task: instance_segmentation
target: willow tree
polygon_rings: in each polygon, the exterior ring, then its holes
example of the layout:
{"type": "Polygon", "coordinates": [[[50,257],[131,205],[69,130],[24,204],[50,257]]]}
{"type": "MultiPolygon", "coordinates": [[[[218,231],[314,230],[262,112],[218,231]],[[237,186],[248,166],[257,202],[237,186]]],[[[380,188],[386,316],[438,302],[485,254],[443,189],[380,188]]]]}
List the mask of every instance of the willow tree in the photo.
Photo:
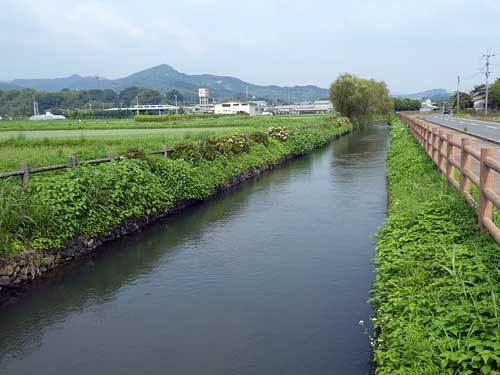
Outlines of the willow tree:
{"type": "Polygon", "coordinates": [[[350,74],[342,74],[332,84],[330,88],[330,98],[336,110],[356,123],[361,124],[367,124],[371,122],[376,115],[388,115],[392,108],[393,104],[389,95],[389,91],[384,81],[367,80],[350,74]]]}

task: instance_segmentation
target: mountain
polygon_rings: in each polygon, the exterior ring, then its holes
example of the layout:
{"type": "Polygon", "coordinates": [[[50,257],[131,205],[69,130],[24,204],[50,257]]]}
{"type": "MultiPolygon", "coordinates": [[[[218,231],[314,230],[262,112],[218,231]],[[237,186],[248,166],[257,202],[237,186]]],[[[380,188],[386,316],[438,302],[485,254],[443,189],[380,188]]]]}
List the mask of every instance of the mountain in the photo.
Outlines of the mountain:
{"type": "Polygon", "coordinates": [[[110,88],[111,80],[101,79],[95,76],[83,77],[79,75],[72,75],[64,78],[42,79],[16,79],[10,82],[12,84],[18,87],[25,88],[31,88],[40,91],[59,91],[65,88],[72,89],[103,89],[110,88]]]}
{"type": "Polygon", "coordinates": [[[0,89],[5,90],[9,90],[20,89],[21,87],[14,84],[13,83],[5,82],[0,81],[0,89]]]}
{"type": "Polygon", "coordinates": [[[234,77],[213,75],[209,74],[193,75],[182,73],[168,65],[164,64],[132,74],[126,77],[113,80],[99,77],[86,77],[78,75],[63,78],[45,79],[16,79],[9,83],[22,88],[31,88],[42,91],[58,91],[64,88],[79,90],[84,89],[111,89],[117,92],[132,86],[154,89],[165,92],[175,89],[187,96],[198,96],[198,88],[208,88],[211,96],[217,99],[239,97],[246,97],[247,89],[249,97],[260,97],[274,99],[288,100],[289,96],[293,101],[315,100],[328,97],[328,90],[313,85],[285,87],[273,85],[266,86],[251,84],[234,77]]]}
{"type": "Polygon", "coordinates": [[[392,95],[393,97],[402,98],[407,98],[428,99],[428,98],[432,100],[447,100],[450,98],[450,94],[447,90],[443,89],[429,89],[431,90],[427,90],[411,94],[396,94],[392,95]]]}

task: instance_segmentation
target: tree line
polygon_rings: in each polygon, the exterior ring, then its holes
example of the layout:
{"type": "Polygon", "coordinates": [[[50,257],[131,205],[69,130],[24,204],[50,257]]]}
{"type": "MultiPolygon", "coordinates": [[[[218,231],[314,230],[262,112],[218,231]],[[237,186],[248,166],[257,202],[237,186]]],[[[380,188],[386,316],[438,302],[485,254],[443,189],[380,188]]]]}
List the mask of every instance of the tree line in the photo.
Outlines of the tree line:
{"type": "MultiPolygon", "coordinates": [[[[176,96],[179,103],[184,100],[183,95],[176,90],[172,90],[166,93],[151,89],[136,87],[129,87],[118,93],[110,89],[73,90],[65,89],[58,92],[48,92],[36,91],[32,89],[10,90],[0,90],[0,116],[7,118],[23,118],[33,115],[34,111],[34,107],[33,102],[36,101],[38,106],[38,112],[43,113],[47,111],[57,114],[73,114],[80,111],[88,116],[92,113],[104,112],[104,109],[115,107],[129,107],[135,105],[138,99],[140,104],[175,104],[176,96]]],[[[120,111],[120,116],[125,116],[128,114],[124,111],[120,111]]],[[[112,116],[108,114],[102,114],[102,116],[112,116]]]]}
{"type": "Polygon", "coordinates": [[[330,98],[336,110],[344,116],[348,117],[352,121],[360,125],[367,124],[373,121],[374,117],[378,115],[389,115],[393,107],[393,102],[390,96],[386,83],[382,81],[364,79],[351,74],[342,74],[332,84],[330,88],[330,98]]]}
{"type": "Polygon", "coordinates": [[[403,98],[393,98],[394,106],[394,110],[397,111],[419,111],[421,107],[421,102],[419,99],[403,98]]]}

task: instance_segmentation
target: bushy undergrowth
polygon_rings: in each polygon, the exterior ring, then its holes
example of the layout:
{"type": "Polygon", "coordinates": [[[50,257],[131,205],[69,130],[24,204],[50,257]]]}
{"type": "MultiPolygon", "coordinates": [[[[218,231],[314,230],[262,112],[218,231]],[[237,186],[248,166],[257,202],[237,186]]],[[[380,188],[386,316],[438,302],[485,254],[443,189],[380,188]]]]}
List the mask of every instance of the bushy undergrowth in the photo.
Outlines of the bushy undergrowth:
{"type": "Polygon", "coordinates": [[[61,246],[67,240],[75,235],[98,236],[123,223],[128,218],[138,217],[171,207],[180,201],[205,199],[229,179],[245,171],[264,165],[272,165],[287,155],[304,153],[327,142],[337,135],[351,129],[351,125],[340,120],[307,127],[291,127],[287,141],[281,141],[268,136],[265,131],[208,138],[194,143],[178,143],[169,155],[169,159],[148,156],[139,148],[131,149],[113,162],[91,167],[82,165],[60,173],[35,175],[27,190],[20,189],[18,178],[0,182],[0,257],[27,249],[43,249],[61,246]]]}
{"type": "Polygon", "coordinates": [[[480,232],[474,210],[467,206],[460,194],[448,186],[436,172],[433,164],[399,120],[392,120],[391,145],[388,155],[389,213],[385,224],[378,236],[376,264],[376,280],[372,300],[376,313],[374,324],[376,335],[373,340],[377,374],[498,374],[500,363],[500,310],[499,306],[500,288],[500,247],[487,235],[480,232]]]}

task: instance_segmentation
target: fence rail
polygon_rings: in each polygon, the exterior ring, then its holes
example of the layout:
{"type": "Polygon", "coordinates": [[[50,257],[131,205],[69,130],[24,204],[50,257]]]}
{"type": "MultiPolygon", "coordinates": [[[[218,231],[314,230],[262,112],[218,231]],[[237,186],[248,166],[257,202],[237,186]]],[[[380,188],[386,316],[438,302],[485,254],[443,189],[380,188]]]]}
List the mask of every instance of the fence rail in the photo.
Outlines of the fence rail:
{"type": "MultiPolygon", "coordinates": [[[[76,156],[70,156],[67,163],[31,168],[27,162],[21,162],[19,170],[0,173],[0,178],[20,177],[23,185],[25,188],[29,185],[30,177],[33,174],[46,172],[66,169],[75,167],[79,164],[77,160],[76,156]]],[[[80,164],[96,165],[104,163],[111,162],[116,159],[116,155],[110,152],[106,158],[83,161],[80,164]]],[[[152,151],[147,154],[152,155],[163,155],[164,158],[168,158],[168,154],[170,151],[166,145],[163,145],[161,150],[152,151]]]]}
{"type": "Polygon", "coordinates": [[[478,222],[481,228],[488,231],[495,240],[500,244],[500,230],[493,220],[493,207],[500,208],[500,196],[494,191],[494,173],[500,173],[500,162],[496,157],[496,148],[483,148],[479,151],[471,147],[471,139],[463,138],[459,143],[453,134],[434,126],[430,123],[403,113],[397,114],[409,127],[411,132],[437,166],[439,171],[445,176],[448,182],[462,193],[469,204],[476,207],[478,218],[478,222]],[[470,191],[471,183],[479,189],[479,198],[477,204],[470,191]],[[473,158],[479,162],[479,176],[474,173],[472,167],[473,158]],[[455,179],[455,171],[459,171],[459,179],[455,179]],[[457,152],[461,153],[458,161],[457,152]]]}

